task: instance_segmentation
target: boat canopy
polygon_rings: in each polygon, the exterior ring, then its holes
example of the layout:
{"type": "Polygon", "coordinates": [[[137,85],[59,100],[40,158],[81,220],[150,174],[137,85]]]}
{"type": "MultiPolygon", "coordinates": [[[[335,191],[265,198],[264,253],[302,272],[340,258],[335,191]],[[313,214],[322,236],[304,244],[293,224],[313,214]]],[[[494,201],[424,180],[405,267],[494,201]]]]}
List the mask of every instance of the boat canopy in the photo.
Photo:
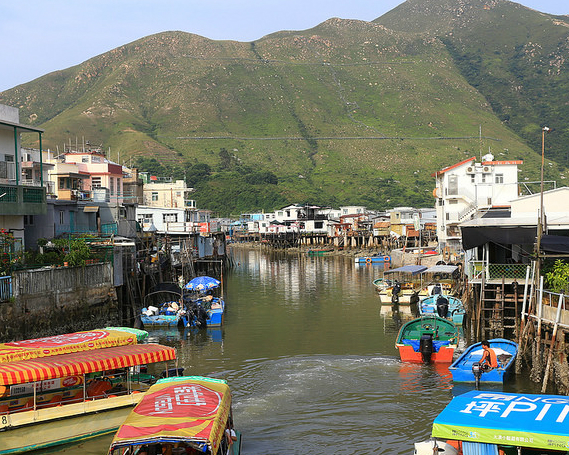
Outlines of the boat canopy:
{"type": "Polygon", "coordinates": [[[420,273],[426,274],[428,273],[437,274],[435,273],[444,274],[453,274],[457,269],[458,271],[458,266],[452,265],[444,265],[440,264],[442,265],[436,265],[431,267],[427,269],[420,273]]]}
{"type": "Polygon", "coordinates": [[[220,443],[225,431],[231,408],[231,395],[227,381],[197,376],[189,376],[164,379],[160,380],[149,389],[141,401],[133,410],[118,430],[110,446],[110,452],[122,447],[154,443],[177,442],[191,443],[204,453],[208,448],[211,453],[217,453],[220,443]]]}
{"type": "Polygon", "coordinates": [[[566,451],[569,447],[569,396],[504,393],[476,391],[471,391],[454,398],[436,418],[433,424],[432,436],[437,438],[533,448],[566,451]]]}
{"type": "Polygon", "coordinates": [[[398,273],[409,273],[413,275],[419,274],[420,273],[426,270],[427,268],[426,266],[416,265],[407,265],[395,269],[387,270],[383,273],[385,274],[398,273]]]}
{"type": "Polygon", "coordinates": [[[154,344],[138,344],[64,354],[0,364],[0,385],[6,386],[58,378],[129,367],[139,365],[177,359],[175,348],[154,344]]]}
{"type": "Polygon", "coordinates": [[[133,344],[137,344],[137,338],[143,334],[147,336],[147,332],[135,329],[119,328],[110,328],[64,334],[36,339],[16,341],[2,344],[0,344],[0,364],[4,363],[70,353],[96,349],[106,348],[133,344]]]}

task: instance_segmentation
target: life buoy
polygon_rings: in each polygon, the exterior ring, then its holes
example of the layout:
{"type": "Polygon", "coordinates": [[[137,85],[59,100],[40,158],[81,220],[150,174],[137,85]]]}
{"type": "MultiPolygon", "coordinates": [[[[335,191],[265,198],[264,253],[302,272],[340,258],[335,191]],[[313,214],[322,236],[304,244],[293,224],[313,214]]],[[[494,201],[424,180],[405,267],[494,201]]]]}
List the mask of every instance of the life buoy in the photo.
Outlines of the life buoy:
{"type": "Polygon", "coordinates": [[[390,256],[384,256],[384,262],[389,262],[391,261],[390,256]]]}
{"type": "Polygon", "coordinates": [[[365,263],[366,262],[368,264],[372,262],[372,259],[370,257],[366,257],[365,263]]]}

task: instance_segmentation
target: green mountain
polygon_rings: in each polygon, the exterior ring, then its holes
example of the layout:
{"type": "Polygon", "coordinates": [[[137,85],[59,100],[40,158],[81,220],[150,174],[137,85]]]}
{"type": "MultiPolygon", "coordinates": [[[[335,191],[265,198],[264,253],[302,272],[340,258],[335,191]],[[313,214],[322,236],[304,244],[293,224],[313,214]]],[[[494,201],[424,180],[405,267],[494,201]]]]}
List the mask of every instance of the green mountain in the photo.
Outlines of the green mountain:
{"type": "MultiPolygon", "coordinates": [[[[499,159],[524,159],[522,181],[538,179],[541,148],[540,125],[554,119],[549,126],[559,128],[547,138],[547,154],[563,165],[567,162],[557,141],[565,133],[558,123],[568,106],[562,99],[565,61],[553,59],[553,52],[566,53],[568,22],[504,1],[410,0],[373,22],[331,19],[310,30],[274,33],[254,42],[215,41],[183,32],[168,32],[146,37],[67,69],[0,93],[0,103],[20,107],[21,121],[45,128],[44,145],[53,149],[85,139],[109,149],[111,159],[185,177],[195,187],[197,204],[223,215],[258,210],[271,210],[294,201],[326,205],[359,204],[378,209],[400,205],[433,205],[431,173],[457,161],[491,151],[499,159]],[[555,90],[556,98],[544,92],[547,87],[555,90]],[[539,53],[547,43],[548,59],[539,53]],[[524,86],[531,74],[531,87],[524,86]]],[[[559,178],[557,165],[547,166],[547,178],[559,178]]]]}

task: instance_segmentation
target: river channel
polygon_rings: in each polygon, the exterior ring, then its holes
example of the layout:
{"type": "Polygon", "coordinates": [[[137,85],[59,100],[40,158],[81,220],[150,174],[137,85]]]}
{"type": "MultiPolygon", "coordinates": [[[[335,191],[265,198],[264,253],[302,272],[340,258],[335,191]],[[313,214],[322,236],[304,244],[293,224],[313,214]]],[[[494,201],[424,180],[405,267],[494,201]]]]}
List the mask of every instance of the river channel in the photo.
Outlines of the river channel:
{"type": "MultiPolygon", "coordinates": [[[[224,291],[227,307],[223,329],[180,333],[176,330],[150,332],[153,339],[178,348],[179,362],[186,374],[210,376],[227,379],[232,390],[235,426],[243,433],[242,453],[246,455],[335,454],[413,454],[413,442],[428,438],[433,419],[455,395],[468,390],[454,387],[447,366],[405,364],[400,361],[394,345],[400,321],[380,315],[379,299],[371,282],[382,275],[382,265],[357,265],[352,258],[342,256],[312,257],[305,255],[269,254],[258,249],[233,248],[235,267],[224,275],[224,291]]],[[[48,452],[62,453],[104,454],[113,436],[106,436],[48,452]]],[[[536,387],[522,378],[516,377],[504,386],[504,391],[537,392],[536,387]]]]}

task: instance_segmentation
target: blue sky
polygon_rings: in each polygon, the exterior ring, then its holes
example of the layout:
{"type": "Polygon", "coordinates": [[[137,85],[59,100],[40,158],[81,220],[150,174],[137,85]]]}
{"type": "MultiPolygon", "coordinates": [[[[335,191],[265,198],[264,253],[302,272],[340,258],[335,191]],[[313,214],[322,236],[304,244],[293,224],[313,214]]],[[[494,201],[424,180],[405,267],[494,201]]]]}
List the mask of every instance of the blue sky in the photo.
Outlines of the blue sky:
{"type": "MultiPolygon", "coordinates": [[[[179,30],[197,34],[213,39],[229,39],[241,41],[251,41],[280,30],[303,30],[314,26],[332,17],[350,19],[373,20],[400,4],[400,0],[164,0],[0,0],[0,91],[25,83],[50,72],[70,67],[114,48],[151,34],[164,31],[179,30]]],[[[569,14],[569,2],[565,0],[524,0],[522,4],[540,11],[553,14],[569,14]]]]}

